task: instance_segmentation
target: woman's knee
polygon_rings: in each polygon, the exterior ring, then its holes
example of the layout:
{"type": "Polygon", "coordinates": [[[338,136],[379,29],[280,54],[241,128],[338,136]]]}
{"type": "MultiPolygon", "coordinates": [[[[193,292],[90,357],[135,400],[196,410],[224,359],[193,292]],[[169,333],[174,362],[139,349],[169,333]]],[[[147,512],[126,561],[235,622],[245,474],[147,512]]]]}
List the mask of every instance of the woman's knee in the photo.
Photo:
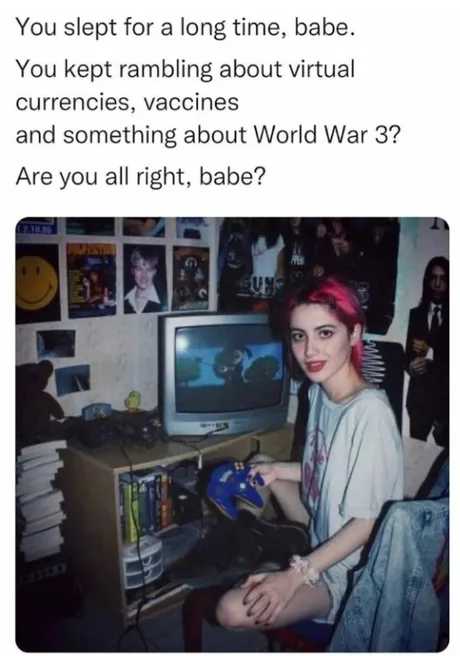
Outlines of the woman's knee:
{"type": "Polygon", "coordinates": [[[240,600],[236,599],[234,595],[231,592],[224,595],[219,601],[216,608],[216,617],[219,624],[228,629],[232,629],[243,628],[248,625],[248,618],[245,609],[240,600]]]}

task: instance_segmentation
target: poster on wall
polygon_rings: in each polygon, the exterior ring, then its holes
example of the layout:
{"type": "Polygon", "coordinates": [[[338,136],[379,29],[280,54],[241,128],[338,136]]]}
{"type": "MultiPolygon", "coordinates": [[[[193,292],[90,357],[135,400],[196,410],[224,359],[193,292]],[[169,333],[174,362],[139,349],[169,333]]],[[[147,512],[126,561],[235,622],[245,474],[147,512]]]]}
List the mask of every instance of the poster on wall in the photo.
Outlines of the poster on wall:
{"type": "Polygon", "coordinates": [[[67,243],[67,270],[69,318],[98,317],[116,314],[116,245],[99,243],[67,243]]]}
{"type": "Polygon", "coordinates": [[[172,310],[204,310],[208,309],[209,297],[209,249],[197,247],[181,247],[175,246],[173,250],[173,289],[172,310]]]}
{"type": "Polygon", "coordinates": [[[166,280],[165,247],[148,244],[124,244],[124,314],[144,314],[168,310],[166,280]]]}
{"type": "Polygon", "coordinates": [[[58,246],[54,244],[17,244],[16,249],[16,323],[20,324],[40,322],[59,321],[61,317],[59,283],[58,246]]]}
{"type": "Polygon", "coordinates": [[[226,218],[222,224],[219,243],[219,309],[227,311],[255,311],[264,312],[268,310],[270,300],[282,291],[284,282],[282,265],[284,244],[283,233],[283,219],[253,218],[226,218]]]}
{"type": "MultiPolygon", "coordinates": [[[[439,447],[449,447],[450,419],[449,389],[450,338],[449,275],[450,266],[448,258],[443,255],[437,254],[424,263],[424,271],[419,283],[420,301],[410,309],[406,338],[406,363],[409,380],[406,405],[409,417],[411,437],[421,441],[427,441],[430,433],[439,447]]],[[[420,251],[419,256],[422,263],[426,257],[420,251]]],[[[446,248],[448,244],[447,232],[444,236],[446,248]]]]}
{"type": "Polygon", "coordinates": [[[90,390],[90,365],[76,365],[76,366],[61,368],[55,370],[56,388],[58,396],[90,390]]]}
{"type": "Polygon", "coordinates": [[[123,235],[127,236],[144,237],[150,237],[161,238],[165,237],[165,218],[123,218],[123,235]]]}
{"type": "Polygon", "coordinates": [[[37,331],[37,353],[38,359],[75,357],[75,330],[45,330],[43,331],[37,331]]]}
{"type": "Polygon", "coordinates": [[[209,245],[209,236],[211,219],[207,218],[190,218],[176,218],[176,236],[180,239],[193,239],[200,240],[209,245]]]}
{"type": "Polygon", "coordinates": [[[53,235],[57,233],[57,222],[56,218],[36,218],[32,219],[23,219],[16,224],[16,232],[19,234],[30,234],[49,235],[53,235]]]}
{"type": "Polygon", "coordinates": [[[71,217],[66,219],[66,234],[97,236],[114,236],[114,218],[107,218],[103,217],[95,218],[75,218],[71,217]]]}
{"type": "Polygon", "coordinates": [[[366,315],[368,333],[386,334],[393,320],[397,273],[400,227],[398,218],[317,218],[295,217],[274,219],[256,218],[226,218],[222,224],[219,245],[219,309],[229,311],[268,311],[273,297],[282,298],[287,289],[311,278],[333,275],[346,279],[355,287],[366,315]]]}

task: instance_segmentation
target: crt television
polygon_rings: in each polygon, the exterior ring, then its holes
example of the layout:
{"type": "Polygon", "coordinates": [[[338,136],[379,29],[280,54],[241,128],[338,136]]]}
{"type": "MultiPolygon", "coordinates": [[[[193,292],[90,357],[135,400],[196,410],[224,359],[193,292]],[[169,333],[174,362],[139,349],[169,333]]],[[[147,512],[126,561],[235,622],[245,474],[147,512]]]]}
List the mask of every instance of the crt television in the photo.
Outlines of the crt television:
{"type": "Polygon", "coordinates": [[[286,420],[289,392],[289,378],[287,372],[284,347],[281,339],[273,335],[267,315],[255,314],[192,313],[163,315],[159,317],[159,407],[166,435],[216,436],[235,435],[253,431],[273,429],[282,425],[286,420]]]}

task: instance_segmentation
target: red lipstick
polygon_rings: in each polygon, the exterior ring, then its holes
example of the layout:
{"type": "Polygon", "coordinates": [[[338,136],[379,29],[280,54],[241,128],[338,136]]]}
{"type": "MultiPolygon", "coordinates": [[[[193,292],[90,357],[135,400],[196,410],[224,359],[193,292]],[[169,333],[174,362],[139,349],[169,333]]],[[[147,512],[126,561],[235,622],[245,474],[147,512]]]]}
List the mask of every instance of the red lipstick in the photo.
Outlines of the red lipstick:
{"type": "Polygon", "coordinates": [[[306,368],[309,373],[316,373],[320,371],[325,365],[327,361],[312,361],[306,363],[306,368]]]}

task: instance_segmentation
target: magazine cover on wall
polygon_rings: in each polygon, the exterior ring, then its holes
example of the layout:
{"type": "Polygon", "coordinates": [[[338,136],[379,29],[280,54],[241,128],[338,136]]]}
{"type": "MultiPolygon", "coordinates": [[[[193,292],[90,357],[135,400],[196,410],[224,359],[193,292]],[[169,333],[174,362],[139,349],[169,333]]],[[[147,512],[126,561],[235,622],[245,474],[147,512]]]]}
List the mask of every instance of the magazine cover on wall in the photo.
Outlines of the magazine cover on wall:
{"type": "Polygon", "coordinates": [[[180,239],[197,239],[209,244],[210,218],[176,218],[176,236],[180,239]]]}
{"type": "Polygon", "coordinates": [[[67,267],[69,318],[96,317],[116,314],[116,244],[89,243],[68,243],[67,248],[67,267]]]}
{"type": "Polygon", "coordinates": [[[172,310],[203,310],[208,309],[209,285],[209,249],[197,247],[181,247],[175,246],[173,250],[173,289],[172,310]]]}
{"type": "Polygon", "coordinates": [[[123,235],[128,236],[150,237],[161,238],[165,237],[165,218],[160,218],[123,218],[123,235]]]}
{"type": "Polygon", "coordinates": [[[165,247],[147,244],[124,244],[124,313],[129,314],[138,314],[164,311],[168,309],[167,299],[165,253],[165,247]]]}
{"type": "Polygon", "coordinates": [[[83,235],[96,236],[96,235],[103,236],[114,236],[114,218],[107,218],[103,217],[95,218],[72,218],[66,218],[66,233],[69,234],[83,235]]]}
{"type": "Polygon", "coordinates": [[[61,320],[59,284],[58,246],[53,244],[17,244],[16,249],[16,323],[20,324],[50,321],[57,321],[61,320]]]}
{"type": "Polygon", "coordinates": [[[57,222],[56,218],[36,218],[32,219],[23,219],[16,224],[16,232],[19,234],[29,234],[52,235],[57,234],[57,222]]]}
{"type": "Polygon", "coordinates": [[[219,309],[227,311],[249,310],[263,312],[268,310],[270,300],[282,290],[284,283],[283,256],[284,241],[283,234],[283,219],[255,218],[226,218],[222,224],[219,243],[219,309]]]}

